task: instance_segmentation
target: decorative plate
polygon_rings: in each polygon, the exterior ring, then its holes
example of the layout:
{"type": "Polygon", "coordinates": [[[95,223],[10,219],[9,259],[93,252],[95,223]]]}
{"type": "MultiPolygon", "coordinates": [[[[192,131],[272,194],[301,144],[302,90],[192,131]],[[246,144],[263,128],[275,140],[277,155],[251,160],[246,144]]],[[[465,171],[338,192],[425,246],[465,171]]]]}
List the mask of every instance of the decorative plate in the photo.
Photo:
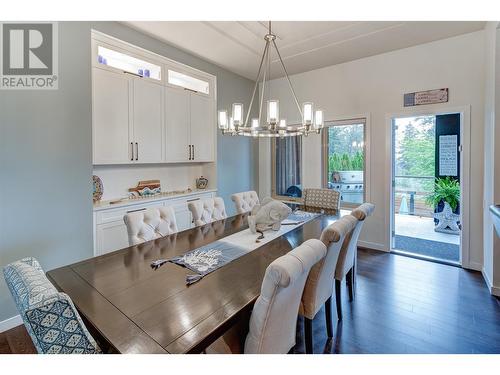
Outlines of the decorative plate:
{"type": "Polygon", "coordinates": [[[93,201],[96,202],[101,200],[103,193],[103,186],[102,181],[98,176],[94,175],[93,176],[93,201]]]}

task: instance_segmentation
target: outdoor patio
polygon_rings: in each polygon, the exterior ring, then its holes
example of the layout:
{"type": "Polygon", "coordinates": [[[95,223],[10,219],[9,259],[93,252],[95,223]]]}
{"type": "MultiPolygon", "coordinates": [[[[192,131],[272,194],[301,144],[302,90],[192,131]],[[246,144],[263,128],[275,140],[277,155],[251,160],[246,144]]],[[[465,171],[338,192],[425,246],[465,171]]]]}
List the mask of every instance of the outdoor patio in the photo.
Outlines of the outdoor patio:
{"type": "Polygon", "coordinates": [[[452,262],[459,262],[460,258],[460,236],[458,235],[434,232],[434,221],[432,218],[412,215],[395,214],[395,235],[394,248],[403,251],[452,262]]]}

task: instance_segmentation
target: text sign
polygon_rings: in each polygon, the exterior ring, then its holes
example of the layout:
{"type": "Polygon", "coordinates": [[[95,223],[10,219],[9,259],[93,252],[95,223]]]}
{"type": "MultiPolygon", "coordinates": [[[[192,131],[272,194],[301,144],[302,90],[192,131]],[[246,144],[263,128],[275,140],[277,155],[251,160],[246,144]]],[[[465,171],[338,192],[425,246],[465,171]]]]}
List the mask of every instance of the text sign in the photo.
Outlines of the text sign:
{"type": "Polygon", "coordinates": [[[457,156],[458,152],[457,135],[443,135],[439,137],[439,176],[457,176],[457,156]]]}
{"type": "Polygon", "coordinates": [[[404,107],[412,106],[434,104],[439,103],[448,102],[448,88],[442,88],[444,89],[439,89],[417,92],[404,94],[404,107]]]}

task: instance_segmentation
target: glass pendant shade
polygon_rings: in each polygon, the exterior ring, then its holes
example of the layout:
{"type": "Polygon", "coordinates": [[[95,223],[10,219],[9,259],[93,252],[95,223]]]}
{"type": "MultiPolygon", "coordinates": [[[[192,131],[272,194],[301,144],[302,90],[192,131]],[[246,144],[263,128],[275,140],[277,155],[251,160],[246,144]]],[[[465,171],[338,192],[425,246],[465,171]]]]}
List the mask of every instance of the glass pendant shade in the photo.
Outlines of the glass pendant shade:
{"type": "Polygon", "coordinates": [[[225,130],[227,129],[229,124],[228,121],[227,111],[226,110],[222,110],[218,112],[218,120],[219,128],[223,130],[225,130]]]}
{"type": "Polygon", "coordinates": [[[258,128],[259,126],[259,120],[257,118],[253,118],[251,122],[251,127],[254,128],[258,128]]]}
{"type": "Polygon", "coordinates": [[[279,127],[282,128],[286,128],[287,124],[286,119],[281,119],[279,123],[279,127]]]}
{"type": "Polygon", "coordinates": [[[232,111],[232,115],[234,126],[241,126],[243,123],[243,104],[239,103],[234,103],[233,106],[232,111]]]}
{"type": "Polygon", "coordinates": [[[324,127],[323,111],[321,110],[317,110],[315,111],[314,122],[314,128],[318,130],[324,127]]]}
{"type": "Polygon", "coordinates": [[[230,130],[234,130],[235,126],[234,127],[234,122],[232,117],[230,117],[229,122],[229,128],[230,130]]]}
{"type": "Polygon", "coordinates": [[[277,100],[270,100],[268,101],[267,112],[267,120],[268,124],[274,124],[278,123],[279,119],[279,101],[277,100]]]}
{"type": "Polygon", "coordinates": [[[312,125],[313,123],[313,103],[309,102],[307,102],[303,104],[303,124],[306,125],[312,125]]]}

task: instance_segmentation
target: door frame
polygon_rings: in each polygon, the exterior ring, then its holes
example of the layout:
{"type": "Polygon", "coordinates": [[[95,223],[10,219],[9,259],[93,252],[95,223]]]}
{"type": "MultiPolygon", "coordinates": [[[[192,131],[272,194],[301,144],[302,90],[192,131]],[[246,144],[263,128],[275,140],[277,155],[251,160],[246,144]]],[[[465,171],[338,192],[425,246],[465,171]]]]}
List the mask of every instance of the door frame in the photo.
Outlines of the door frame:
{"type": "Polygon", "coordinates": [[[386,115],[386,139],[388,140],[386,150],[386,171],[387,183],[389,187],[385,201],[390,203],[385,207],[389,207],[389,213],[385,218],[387,231],[385,241],[388,251],[392,251],[392,233],[395,225],[394,188],[392,184],[393,174],[393,150],[394,146],[393,131],[393,119],[400,117],[407,117],[427,115],[431,115],[435,116],[440,115],[458,113],[460,114],[460,135],[462,150],[460,155],[461,197],[461,201],[460,220],[462,224],[462,229],[460,235],[460,258],[459,263],[464,268],[476,269],[470,259],[470,130],[470,105],[456,107],[424,108],[418,108],[412,107],[396,113],[391,113],[386,115]]]}

